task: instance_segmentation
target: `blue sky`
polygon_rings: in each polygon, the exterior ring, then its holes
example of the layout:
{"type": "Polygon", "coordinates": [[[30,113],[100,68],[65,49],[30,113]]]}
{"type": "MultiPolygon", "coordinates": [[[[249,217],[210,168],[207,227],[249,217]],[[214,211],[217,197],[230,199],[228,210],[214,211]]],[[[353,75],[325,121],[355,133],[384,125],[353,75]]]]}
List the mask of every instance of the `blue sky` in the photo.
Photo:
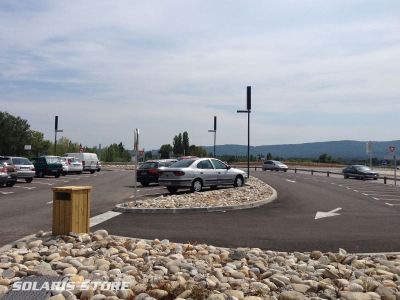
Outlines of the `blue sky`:
{"type": "Polygon", "coordinates": [[[34,129],[44,132],[48,139],[53,138],[54,116],[59,115],[63,135],[85,145],[104,145],[121,141],[130,149],[133,142],[133,128],[140,127],[142,147],[150,149],[172,141],[174,134],[188,130],[192,144],[209,145],[214,141],[208,130],[212,128],[214,114],[218,116],[217,144],[234,143],[247,144],[247,116],[235,112],[245,108],[246,86],[252,85],[253,107],[251,128],[252,144],[257,145],[350,139],[365,140],[386,140],[399,139],[400,89],[400,1],[327,0],[315,1],[91,1],[15,1],[1,0],[0,5],[0,109],[26,118],[34,129]]]}

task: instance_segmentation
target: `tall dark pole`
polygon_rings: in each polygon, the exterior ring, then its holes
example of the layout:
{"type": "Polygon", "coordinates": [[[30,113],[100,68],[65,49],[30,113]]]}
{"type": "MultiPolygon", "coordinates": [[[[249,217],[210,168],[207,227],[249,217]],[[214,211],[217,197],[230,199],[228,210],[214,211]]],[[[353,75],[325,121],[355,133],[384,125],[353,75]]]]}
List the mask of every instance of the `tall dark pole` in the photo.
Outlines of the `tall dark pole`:
{"type": "Polygon", "coordinates": [[[57,155],[57,151],[56,153],[57,147],[57,140],[58,124],[58,116],[55,116],[55,134],[54,149],[54,155],[57,155]]]}
{"type": "Polygon", "coordinates": [[[247,109],[245,110],[237,110],[238,113],[247,113],[248,115],[248,138],[247,157],[247,165],[248,177],[250,177],[250,122],[251,104],[251,86],[247,86],[247,109]]]}
{"type": "Polygon", "coordinates": [[[214,116],[214,129],[212,130],[208,130],[208,132],[213,132],[214,134],[214,139],[213,154],[214,159],[216,156],[216,140],[217,124],[217,118],[218,117],[214,116]]]}

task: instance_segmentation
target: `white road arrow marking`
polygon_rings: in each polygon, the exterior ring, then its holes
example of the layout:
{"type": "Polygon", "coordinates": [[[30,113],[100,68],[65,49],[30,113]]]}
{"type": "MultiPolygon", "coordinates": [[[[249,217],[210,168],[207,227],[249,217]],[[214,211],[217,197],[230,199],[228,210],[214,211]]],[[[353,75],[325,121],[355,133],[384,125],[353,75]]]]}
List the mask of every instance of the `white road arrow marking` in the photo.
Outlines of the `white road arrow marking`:
{"type": "Polygon", "coordinates": [[[325,218],[327,217],[331,217],[336,216],[341,214],[335,213],[343,208],[337,208],[328,212],[319,212],[318,210],[315,216],[315,219],[325,218]]]}
{"type": "Polygon", "coordinates": [[[391,206],[395,206],[400,205],[400,204],[396,204],[388,203],[387,202],[384,204],[391,206]]]}
{"type": "Polygon", "coordinates": [[[286,179],[286,181],[293,183],[295,183],[297,181],[286,179]]]}

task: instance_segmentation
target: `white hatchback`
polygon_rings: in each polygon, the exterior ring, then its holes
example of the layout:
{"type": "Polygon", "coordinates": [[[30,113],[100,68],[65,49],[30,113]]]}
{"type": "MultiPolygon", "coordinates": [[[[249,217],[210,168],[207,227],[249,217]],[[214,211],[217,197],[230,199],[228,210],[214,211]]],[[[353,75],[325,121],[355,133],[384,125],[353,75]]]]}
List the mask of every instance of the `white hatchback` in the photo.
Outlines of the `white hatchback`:
{"type": "Polygon", "coordinates": [[[64,175],[68,173],[74,173],[81,174],[83,170],[83,166],[81,161],[78,159],[74,157],[61,157],[61,161],[63,165],[63,171],[64,175]]]}

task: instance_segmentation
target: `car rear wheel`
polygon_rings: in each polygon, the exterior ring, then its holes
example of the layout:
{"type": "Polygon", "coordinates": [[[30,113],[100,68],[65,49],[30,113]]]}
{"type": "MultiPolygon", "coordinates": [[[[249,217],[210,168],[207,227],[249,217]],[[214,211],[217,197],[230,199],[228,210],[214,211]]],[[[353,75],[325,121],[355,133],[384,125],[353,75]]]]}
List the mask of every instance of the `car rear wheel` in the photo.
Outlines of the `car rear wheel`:
{"type": "Polygon", "coordinates": [[[344,175],[344,179],[348,179],[350,177],[348,175],[344,175]]]}
{"type": "Polygon", "coordinates": [[[93,174],[95,173],[95,170],[90,170],[90,173],[93,174]]]}
{"type": "Polygon", "coordinates": [[[140,181],[141,185],[146,187],[149,186],[149,182],[145,181],[140,181]]]}
{"type": "Polygon", "coordinates": [[[194,180],[191,187],[191,191],[194,192],[200,192],[202,190],[203,186],[202,181],[199,179],[195,179],[197,180],[194,180]]]}
{"type": "Polygon", "coordinates": [[[244,185],[244,181],[242,176],[238,176],[235,178],[234,185],[236,187],[242,187],[244,185]]]}
{"type": "Polygon", "coordinates": [[[7,188],[8,187],[11,187],[15,185],[16,181],[10,181],[6,183],[7,188]]]}
{"type": "Polygon", "coordinates": [[[178,188],[174,186],[167,186],[167,190],[171,193],[172,193],[172,194],[177,192],[178,188]]]}
{"type": "Polygon", "coordinates": [[[33,179],[34,178],[25,178],[26,183],[31,183],[33,179]]]}
{"type": "Polygon", "coordinates": [[[57,173],[53,176],[55,176],[55,178],[59,178],[61,174],[62,173],[57,173]]]}

